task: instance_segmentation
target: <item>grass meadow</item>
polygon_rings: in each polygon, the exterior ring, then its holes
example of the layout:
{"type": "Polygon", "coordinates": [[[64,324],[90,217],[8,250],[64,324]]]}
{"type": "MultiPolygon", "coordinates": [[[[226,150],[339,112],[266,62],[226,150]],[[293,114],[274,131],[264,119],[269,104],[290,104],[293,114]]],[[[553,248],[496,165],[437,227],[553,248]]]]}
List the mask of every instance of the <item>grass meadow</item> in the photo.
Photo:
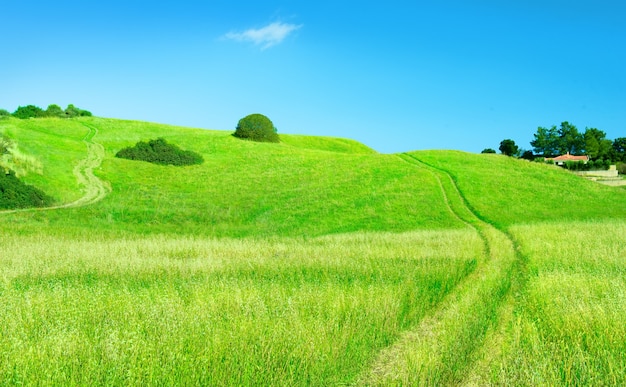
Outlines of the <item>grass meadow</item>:
{"type": "Polygon", "coordinates": [[[23,179],[54,196],[59,204],[79,199],[86,189],[77,182],[73,167],[86,157],[89,128],[98,129],[93,140],[104,147],[106,156],[95,172],[112,190],[103,200],[83,207],[0,214],[0,385],[521,385],[626,385],[626,243],[626,190],[589,182],[555,167],[493,155],[477,155],[452,151],[422,151],[386,156],[348,139],[282,135],[282,144],[261,144],[238,140],[223,132],[93,117],[77,119],[2,120],[0,132],[16,140],[22,153],[43,166],[42,174],[30,173],[23,179]],[[203,165],[179,168],[113,158],[118,149],[158,137],[203,155],[203,165]]]}
{"type": "Polygon", "coordinates": [[[422,231],[402,234],[364,233],[299,240],[206,239],[164,236],[83,240],[53,236],[2,235],[0,242],[6,250],[0,263],[2,307],[0,313],[1,336],[0,379],[8,384],[112,384],[293,385],[322,385],[351,383],[380,349],[392,344],[402,331],[414,325],[474,269],[483,244],[472,231],[422,231]]]}

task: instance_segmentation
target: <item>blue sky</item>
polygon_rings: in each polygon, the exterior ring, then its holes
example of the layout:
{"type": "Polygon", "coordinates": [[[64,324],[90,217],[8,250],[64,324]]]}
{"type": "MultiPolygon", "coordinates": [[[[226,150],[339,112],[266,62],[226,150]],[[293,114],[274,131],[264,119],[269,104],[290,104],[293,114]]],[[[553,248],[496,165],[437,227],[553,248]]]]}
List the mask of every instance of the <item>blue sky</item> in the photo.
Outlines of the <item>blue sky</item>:
{"type": "Polygon", "coordinates": [[[538,126],[554,126],[567,119],[581,130],[588,126],[604,130],[610,139],[626,135],[626,1],[589,1],[533,0],[521,1],[339,1],[187,1],[155,2],[110,0],[105,2],[60,0],[56,1],[5,2],[2,7],[0,66],[0,107],[12,111],[20,105],[74,104],[99,116],[140,120],[211,129],[233,130],[240,118],[251,113],[265,113],[281,132],[354,138],[383,153],[425,149],[458,149],[477,153],[488,147],[497,149],[501,140],[509,137],[526,150],[538,126]]]}

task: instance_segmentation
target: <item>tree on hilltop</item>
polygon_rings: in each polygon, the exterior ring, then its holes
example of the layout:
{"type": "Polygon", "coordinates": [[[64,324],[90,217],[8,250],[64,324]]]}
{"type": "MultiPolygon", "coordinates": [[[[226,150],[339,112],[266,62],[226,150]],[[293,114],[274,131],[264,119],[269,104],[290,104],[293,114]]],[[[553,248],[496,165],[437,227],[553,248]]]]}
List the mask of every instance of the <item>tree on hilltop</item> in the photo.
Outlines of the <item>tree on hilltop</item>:
{"type": "Polygon", "coordinates": [[[238,138],[261,142],[274,142],[276,143],[280,141],[277,131],[272,122],[269,118],[261,114],[251,114],[239,120],[236,130],[232,135],[238,138]]]}
{"type": "Polygon", "coordinates": [[[92,113],[86,110],[80,109],[71,104],[64,110],[59,106],[55,104],[50,104],[46,111],[34,105],[21,106],[16,109],[16,111],[11,115],[17,118],[24,119],[32,118],[53,117],[68,118],[88,116],[92,116],[92,113]]]}
{"type": "Polygon", "coordinates": [[[76,107],[72,104],[69,104],[65,110],[65,115],[70,118],[77,117],[88,116],[92,116],[92,113],[86,110],[80,109],[76,107]]]}
{"type": "Polygon", "coordinates": [[[47,108],[45,112],[45,115],[49,117],[65,117],[65,113],[63,109],[58,105],[54,104],[50,104],[47,108]]]}
{"type": "Polygon", "coordinates": [[[29,105],[25,106],[19,106],[16,110],[12,115],[17,118],[22,119],[33,118],[44,117],[45,115],[44,110],[37,106],[33,105],[29,105]]]}
{"type": "Polygon", "coordinates": [[[517,155],[519,151],[519,148],[512,139],[506,139],[502,140],[500,144],[499,149],[501,153],[507,156],[513,156],[517,155]]]}
{"type": "Polygon", "coordinates": [[[612,142],[606,138],[606,134],[605,132],[595,128],[586,128],[586,129],[583,135],[585,144],[585,154],[592,160],[596,160],[601,159],[610,158],[610,155],[612,147],[612,142]]]}
{"type": "Polygon", "coordinates": [[[534,140],[530,142],[535,154],[541,155],[543,157],[552,157],[567,153],[575,155],[579,155],[584,152],[585,144],[585,139],[575,126],[564,120],[558,129],[555,125],[549,128],[542,127],[538,127],[537,131],[534,135],[534,140]]]}

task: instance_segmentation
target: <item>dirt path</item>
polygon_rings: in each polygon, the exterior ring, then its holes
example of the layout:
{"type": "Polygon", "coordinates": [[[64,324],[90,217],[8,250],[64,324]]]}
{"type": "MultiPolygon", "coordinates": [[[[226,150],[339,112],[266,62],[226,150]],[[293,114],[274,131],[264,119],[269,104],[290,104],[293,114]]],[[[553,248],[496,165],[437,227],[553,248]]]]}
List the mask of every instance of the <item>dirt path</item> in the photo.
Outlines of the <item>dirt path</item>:
{"type": "Polygon", "coordinates": [[[96,203],[104,198],[111,190],[109,185],[94,175],[93,171],[101,165],[105,155],[105,151],[102,145],[92,141],[97,134],[97,128],[83,123],[83,125],[89,130],[83,140],[87,148],[87,155],[85,159],[80,160],[74,168],[73,171],[79,185],[83,191],[83,196],[72,202],[48,207],[30,208],[0,211],[0,214],[5,214],[30,211],[41,211],[68,208],[73,208],[85,206],[96,203]]]}
{"type": "Polygon", "coordinates": [[[483,372],[491,364],[483,348],[490,331],[497,327],[511,287],[511,278],[518,258],[514,243],[507,235],[481,219],[471,210],[454,181],[448,173],[428,165],[405,153],[398,157],[417,168],[427,169],[437,180],[447,207],[457,218],[476,231],[484,242],[484,253],[475,269],[424,318],[414,329],[404,332],[398,341],[381,352],[373,364],[361,377],[358,384],[365,385],[418,385],[481,384],[486,378],[483,372]]]}

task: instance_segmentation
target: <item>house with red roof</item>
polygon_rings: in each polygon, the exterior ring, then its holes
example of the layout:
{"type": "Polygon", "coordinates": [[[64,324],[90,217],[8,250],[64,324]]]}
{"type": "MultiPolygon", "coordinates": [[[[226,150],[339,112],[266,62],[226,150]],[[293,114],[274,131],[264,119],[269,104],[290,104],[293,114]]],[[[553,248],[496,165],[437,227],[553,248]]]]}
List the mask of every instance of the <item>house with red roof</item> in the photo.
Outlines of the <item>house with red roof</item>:
{"type": "Polygon", "coordinates": [[[557,165],[563,166],[567,161],[581,161],[585,163],[585,164],[589,161],[589,157],[586,155],[579,156],[571,155],[568,151],[567,154],[558,156],[553,158],[547,158],[545,159],[546,161],[551,160],[557,165]]]}

